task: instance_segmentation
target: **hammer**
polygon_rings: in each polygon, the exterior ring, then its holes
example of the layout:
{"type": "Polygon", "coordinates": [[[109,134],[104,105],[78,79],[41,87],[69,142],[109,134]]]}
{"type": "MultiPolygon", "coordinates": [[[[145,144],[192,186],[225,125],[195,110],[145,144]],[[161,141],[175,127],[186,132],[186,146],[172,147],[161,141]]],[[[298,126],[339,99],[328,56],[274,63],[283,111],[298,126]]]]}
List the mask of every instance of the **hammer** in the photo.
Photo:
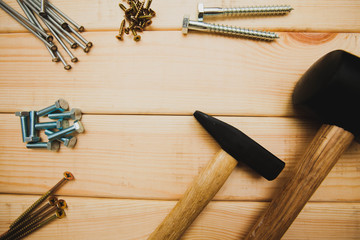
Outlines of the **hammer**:
{"type": "Polygon", "coordinates": [[[199,111],[195,111],[194,116],[199,122],[219,144],[222,148],[194,180],[172,210],[163,221],[149,237],[148,240],[175,240],[180,238],[186,230],[221,188],[237,164],[237,160],[245,163],[268,180],[273,180],[278,176],[286,164],[239,130],[228,124],[199,111]]]}
{"type": "Polygon", "coordinates": [[[258,220],[246,237],[247,240],[252,239],[265,240],[276,239],[280,239],[285,233],[307,202],[325,178],[342,154],[348,147],[354,138],[360,134],[360,114],[357,112],[360,101],[360,58],[341,50],[336,50],[327,54],[314,63],[302,77],[296,85],[293,94],[293,103],[297,109],[311,113],[322,120],[323,124],[310,144],[302,158],[295,168],[293,173],[278,195],[273,199],[268,208],[258,220]]]}

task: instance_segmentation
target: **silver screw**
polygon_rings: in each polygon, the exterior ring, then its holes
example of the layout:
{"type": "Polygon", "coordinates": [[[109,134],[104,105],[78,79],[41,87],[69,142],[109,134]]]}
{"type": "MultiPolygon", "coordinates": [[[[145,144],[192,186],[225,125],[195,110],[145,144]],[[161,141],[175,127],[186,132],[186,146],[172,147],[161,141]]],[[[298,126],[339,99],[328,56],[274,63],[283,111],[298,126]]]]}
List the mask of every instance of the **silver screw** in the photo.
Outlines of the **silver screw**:
{"type": "Polygon", "coordinates": [[[60,97],[54,104],[50,106],[45,108],[38,111],[37,112],[37,116],[39,116],[39,117],[48,115],[50,113],[57,111],[63,112],[67,110],[69,107],[69,105],[67,101],[61,98],[60,97]]]}
{"type": "Polygon", "coordinates": [[[251,15],[283,15],[288,13],[292,11],[293,9],[291,6],[287,5],[264,6],[259,6],[241,7],[229,8],[211,7],[205,8],[203,3],[199,3],[198,6],[198,20],[203,21],[204,16],[215,16],[219,15],[228,16],[251,15]]]}
{"type": "Polygon", "coordinates": [[[60,149],[60,143],[56,141],[48,141],[50,142],[45,142],[27,143],[26,146],[27,148],[32,149],[45,149],[56,152],[57,151],[60,149]]]}
{"type": "Polygon", "coordinates": [[[261,40],[266,40],[270,41],[280,37],[275,33],[271,32],[267,32],[255,30],[246,29],[234,27],[222,25],[205,23],[203,22],[194,21],[190,20],[188,15],[184,15],[182,29],[183,34],[187,34],[189,29],[194,30],[206,32],[211,32],[216,33],[236,36],[245,37],[261,40]]]}
{"type": "MultiPolygon", "coordinates": [[[[74,136],[71,136],[67,137],[62,137],[56,140],[63,142],[65,146],[69,148],[73,148],[75,146],[77,142],[77,138],[74,136]]],[[[56,133],[52,131],[47,129],[46,128],[45,133],[46,135],[50,135],[56,133]]]]}
{"type": "Polygon", "coordinates": [[[25,139],[26,142],[38,142],[40,141],[40,137],[38,137],[37,132],[35,128],[35,124],[37,123],[38,119],[38,118],[35,111],[30,111],[29,113],[30,125],[29,136],[26,138],[25,139]]]}
{"type": "Polygon", "coordinates": [[[28,137],[28,124],[29,112],[16,112],[15,115],[20,117],[21,126],[22,132],[22,138],[23,142],[26,142],[26,138],[28,137]]]}
{"type": "Polygon", "coordinates": [[[77,108],[72,108],[70,112],[56,113],[49,114],[48,117],[51,119],[65,119],[80,120],[82,115],[81,110],[77,108]]]}
{"type": "Polygon", "coordinates": [[[48,135],[48,140],[51,141],[59,139],[64,136],[76,131],[76,132],[81,133],[84,131],[84,128],[81,122],[79,121],[75,121],[73,125],[73,126],[70,127],[59,131],[54,133],[50,135],[48,135]]]}
{"type": "Polygon", "coordinates": [[[56,129],[63,130],[61,129],[69,127],[69,121],[64,119],[60,119],[60,120],[52,122],[48,122],[38,123],[35,124],[35,128],[36,130],[49,129],[56,129]]]}

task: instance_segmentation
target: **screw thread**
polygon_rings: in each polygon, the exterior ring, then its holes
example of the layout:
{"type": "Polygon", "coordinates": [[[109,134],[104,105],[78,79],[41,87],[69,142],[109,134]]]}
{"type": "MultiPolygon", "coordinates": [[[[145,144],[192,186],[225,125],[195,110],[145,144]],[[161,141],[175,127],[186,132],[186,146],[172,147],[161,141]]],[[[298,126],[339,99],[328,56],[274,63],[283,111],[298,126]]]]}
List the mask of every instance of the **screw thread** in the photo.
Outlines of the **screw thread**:
{"type": "Polygon", "coordinates": [[[227,16],[246,15],[281,15],[289,13],[289,12],[294,9],[290,6],[288,5],[276,5],[272,6],[255,6],[247,7],[227,8],[223,8],[223,15],[227,16]]]}
{"type": "Polygon", "coordinates": [[[240,28],[224,25],[212,24],[208,24],[208,29],[212,32],[216,33],[227,34],[237,36],[246,37],[261,40],[266,40],[270,41],[280,37],[276,34],[277,33],[262,31],[240,28]]]}
{"type": "Polygon", "coordinates": [[[50,190],[43,195],[35,202],[24,212],[10,225],[10,228],[12,228],[14,227],[22,221],[26,216],[36,208],[43,202],[44,202],[51,193],[50,190]]]}
{"type": "Polygon", "coordinates": [[[15,240],[20,239],[30,234],[40,228],[53,221],[57,218],[57,215],[56,214],[48,218],[41,222],[37,223],[32,227],[25,232],[21,233],[21,235],[17,236],[15,236],[17,237],[13,239],[15,240]]]}

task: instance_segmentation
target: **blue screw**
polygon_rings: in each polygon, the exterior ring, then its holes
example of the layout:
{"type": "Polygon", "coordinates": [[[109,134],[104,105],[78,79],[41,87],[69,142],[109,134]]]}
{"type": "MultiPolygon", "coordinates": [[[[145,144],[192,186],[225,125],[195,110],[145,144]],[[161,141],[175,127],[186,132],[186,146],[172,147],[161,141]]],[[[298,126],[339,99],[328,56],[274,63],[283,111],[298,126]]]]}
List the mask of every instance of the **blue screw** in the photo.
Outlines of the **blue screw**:
{"type": "Polygon", "coordinates": [[[40,137],[38,137],[37,132],[35,128],[35,124],[37,123],[38,119],[38,118],[35,111],[30,111],[29,114],[30,123],[30,127],[29,136],[25,138],[25,141],[28,142],[38,142],[40,141],[40,137]]]}
{"type": "Polygon", "coordinates": [[[48,140],[51,141],[59,139],[64,136],[76,131],[76,132],[81,133],[84,131],[84,128],[81,122],[80,121],[76,121],[75,120],[74,125],[70,126],[72,127],[66,128],[64,129],[54,133],[50,135],[48,135],[48,140]]]}
{"type": "Polygon", "coordinates": [[[27,148],[38,149],[47,149],[53,151],[58,151],[60,147],[60,143],[56,141],[50,141],[48,142],[43,142],[31,143],[27,143],[26,146],[27,148]]]}
{"type": "Polygon", "coordinates": [[[16,112],[15,115],[20,117],[21,126],[22,132],[22,138],[23,142],[26,142],[26,138],[28,137],[28,124],[29,112],[16,112]]]}
{"type": "Polygon", "coordinates": [[[55,104],[38,111],[37,112],[37,116],[41,117],[42,116],[49,115],[47,114],[51,113],[55,111],[58,111],[63,112],[69,108],[68,102],[66,100],[62,99],[58,99],[55,103],[55,104]]]}
{"type": "MultiPolygon", "coordinates": [[[[62,137],[58,139],[56,139],[64,143],[65,146],[69,148],[73,148],[76,145],[77,139],[75,136],[71,136],[67,137],[62,137]]],[[[45,132],[46,135],[50,135],[55,133],[56,132],[46,129],[45,132]]]]}
{"type": "Polygon", "coordinates": [[[77,108],[72,108],[70,112],[56,113],[49,114],[48,117],[51,119],[65,119],[80,120],[82,115],[81,110],[77,108]]]}
{"type": "Polygon", "coordinates": [[[63,130],[61,129],[69,127],[69,122],[68,120],[60,119],[60,120],[52,122],[48,122],[40,123],[35,124],[35,128],[36,130],[49,129],[56,129],[63,130]]]}

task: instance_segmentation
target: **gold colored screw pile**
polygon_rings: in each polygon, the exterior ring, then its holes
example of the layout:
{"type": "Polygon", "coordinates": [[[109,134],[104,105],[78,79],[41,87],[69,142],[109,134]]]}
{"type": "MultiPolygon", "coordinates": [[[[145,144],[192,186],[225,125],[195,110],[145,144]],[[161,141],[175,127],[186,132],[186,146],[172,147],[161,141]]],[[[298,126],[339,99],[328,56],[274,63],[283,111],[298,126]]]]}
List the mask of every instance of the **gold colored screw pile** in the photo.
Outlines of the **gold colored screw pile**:
{"type": "Polygon", "coordinates": [[[68,172],[64,172],[64,177],[53,187],[43,195],[34,203],[23,213],[10,225],[9,230],[4,233],[0,236],[0,240],[10,240],[19,239],[24,237],[43,226],[57,218],[61,218],[65,216],[64,210],[67,206],[66,202],[62,199],[58,199],[51,195],[54,193],[63,185],[67,182],[74,179],[73,173],[68,172]],[[49,202],[42,206],[41,205],[47,198],[49,202]],[[50,217],[48,217],[52,214],[55,214],[50,217]]]}
{"type": "Polygon", "coordinates": [[[152,21],[151,19],[157,14],[150,7],[152,0],[147,0],[145,5],[145,0],[141,2],[140,0],[128,0],[129,8],[127,8],[120,2],[119,7],[124,11],[125,15],[123,20],[120,25],[119,34],[115,37],[120,40],[123,40],[124,33],[128,35],[131,31],[134,36],[134,41],[140,41],[141,37],[137,33],[143,31],[147,26],[151,25],[152,21]],[[129,26],[125,28],[125,20],[128,20],[129,26]]]}

